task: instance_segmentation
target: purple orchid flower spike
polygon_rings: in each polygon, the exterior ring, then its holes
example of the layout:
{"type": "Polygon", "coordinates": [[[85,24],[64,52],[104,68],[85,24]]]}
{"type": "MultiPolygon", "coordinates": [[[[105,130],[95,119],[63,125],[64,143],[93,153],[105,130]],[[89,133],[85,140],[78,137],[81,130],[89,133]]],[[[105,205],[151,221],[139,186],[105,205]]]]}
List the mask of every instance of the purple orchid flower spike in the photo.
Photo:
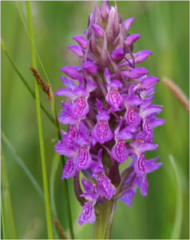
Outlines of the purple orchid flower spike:
{"type": "MultiPolygon", "coordinates": [[[[73,37],[77,45],[73,45],[68,48],[79,58],[79,66],[66,66],[60,70],[68,76],[62,76],[61,80],[64,86],[54,94],[65,98],[62,102],[62,109],[58,119],[62,125],[68,125],[68,131],[62,131],[62,138],[55,146],[55,150],[58,154],[66,156],[67,160],[63,171],[62,180],[74,177],[74,188],[77,199],[83,205],[83,209],[78,219],[78,224],[93,223],[101,220],[96,214],[103,214],[101,209],[114,208],[113,206],[118,199],[126,203],[128,207],[132,206],[132,202],[138,188],[143,196],[147,196],[148,186],[147,174],[159,168],[162,164],[156,162],[157,158],[145,160],[145,152],[157,149],[158,145],[154,143],[154,129],[166,121],[155,116],[162,111],[162,106],[153,104],[155,86],[159,79],[153,76],[148,76],[149,71],[138,65],[153,54],[148,49],[133,53],[133,46],[140,38],[139,34],[131,32],[131,28],[134,18],[129,18],[124,22],[119,14],[116,2],[115,7],[111,6],[108,1],[103,1],[99,9],[97,2],[93,12],[89,15],[88,26],[83,35],[78,35],[73,37]],[[127,162],[129,166],[120,174],[120,165],[127,162]],[[80,178],[79,173],[85,175],[82,179],[83,192],[80,184],[80,178]]],[[[109,225],[111,219],[107,219],[109,225]]],[[[106,229],[112,229],[107,225],[106,229]]]]}

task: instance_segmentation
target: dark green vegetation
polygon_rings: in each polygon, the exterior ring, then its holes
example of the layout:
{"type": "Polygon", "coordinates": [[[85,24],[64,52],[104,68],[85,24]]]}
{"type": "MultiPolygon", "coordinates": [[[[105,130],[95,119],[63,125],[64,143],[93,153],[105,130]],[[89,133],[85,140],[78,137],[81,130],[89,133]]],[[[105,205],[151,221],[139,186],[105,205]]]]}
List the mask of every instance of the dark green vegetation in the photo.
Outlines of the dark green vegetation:
{"type": "MultiPolygon", "coordinates": [[[[189,220],[188,215],[188,179],[189,175],[188,154],[189,143],[188,134],[188,114],[163,83],[159,81],[157,85],[154,102],[165,106],[159,117],[166,119],[166,123],[154,131],[155,138],[154,142],[159,144],[159,148],[146,157],[150,158],[159,155],[163,165],[159,170],[148,176],[149,186],[148,197],[144,197],[138,192],[134,200],[132,208],[128,208],[122,203],[118,201],[113,228],[113,238],[170,238],[174,224],[176,205],[176,194],[177,188],[172,167],[168,155],[172,154],[175,160],[181,181],[183,201],[183,212],[181,238],[189,238],[188,233],[189,220]]],[[[123,19],[135,17],[136,19],[131,28],[130,33],[138,33],[142,35],[135,45],[135,52],[146,49],[154,53],[141,65],[149,70],[150,74],[161,78],[165,76],[170,77],[188,96],[189,62],[189,27],[188,23],[189,15],[189,2],[118,2],[118,8],[123,19]]],[[[87,16],[93,9],[93,2],[32,2],[34,34],[37,49],[48,74],[54,91],[58,90],[62,85],[59,78],[61,74],[60,68],[66,65],[77,65],[77,59],[72,52],[67,49],[68,45],[74,44],[72,36],[82,34],[87,25],[87,16]]],[[[36,115],[36,106],[34,100],[13,69],[2,50],[1,78],[2,82],[2,129],[9,140],[32,173],[41,187],[43,189],[42,175],[36,115]]],[[[16,162],[7,147],[3,144],[4,155],[9,183],[13,212],[16,228],[17,238],[47,238],[44,200],[35,189],[22,169],[16,162]]],[[[27,81],[30,86],[34,89],[33,77],[27,65],[32,64],[31,56],[30,41],[21,21],[15,2],[2,2],[1,6],[2,22],[2,39],[15,64],[27,81]]],[[[68,222],[65,195],[65,183],[61,181],[62,165],[60,161],[55,181],[55,200],[58,217],[67,235],[68,231],[68,222]]],[[[57,136],[55,128],[44,113],[42,113],[48,178],[50,179],[54,152],[54,145],[57,140],[57,136]]],[[[76,221],[81,209],[74,195],[72,183],[69,179],[69,192],[71,197],[72,215],[76,238],[91,238],[92,224],[79,227],[76,221]]],[[[51,111],[47,98],[41,90],[41,100],[47,109],[51,111]]],[[[26,4],[20,1],[20,8],[27,22],[26,4]]],[[[61,107],[61,98],[56,97],[56,105],[58,112],[61,107]]],[[[38,70],[44,80],[47,81],[39,64],[38,70]]]]}

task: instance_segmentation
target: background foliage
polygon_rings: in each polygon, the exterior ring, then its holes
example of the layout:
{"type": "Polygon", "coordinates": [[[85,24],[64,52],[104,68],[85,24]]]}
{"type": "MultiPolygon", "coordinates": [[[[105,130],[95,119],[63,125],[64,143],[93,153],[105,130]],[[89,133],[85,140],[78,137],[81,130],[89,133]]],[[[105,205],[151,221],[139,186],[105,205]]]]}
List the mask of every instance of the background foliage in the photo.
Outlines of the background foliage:
{"type": "MultiPolygon", "coordinates": [[[[188,136],[188,114],[163,83],[159,81],[157,85],[154,103],[165,105],[160,117],[166,119],[165,125],[155,130],[155,143],[159,143],[159,148],[148,156],[151,157],[159,155],[163,165],[159,170],[148,176],[149,184],[148,197],[144,197],[138,192],[134,200],[132,208],[128,208],[122,203],[118,201],[113,230],[113,238],[170,238],[175,219],[176,195],[176,184],[168,155],[173,154],[181,180],[183,202],[183,213],[181,238],[188,238],[189,214],[189,208],[188,179],[189,175],[188,156],[189,141],[188,136]]],[[[136,18],[129,33],[140,33],[141,37],[135,45],[135,52],[146,48],[154,53],[141,65],[148,69],[151,75],[158,76],[161,80],[164,75],[170,78],[188,95],[189,60],[188,56],[189,50],[189,2],[118,2],[118,8],[123,19],[134,17],[136,18]]],[[[75,55],[66,48],[73,43],[72,36],[82,34],[86,28],[88,13],[93,11],[93,2],[58,2],[31,2],[36,46],[50,78],[54,91],[63,86],[59,78],[62,73],[58,70],[65,65],[74,65],[78,63],[75,55]]],[[[42,188],[42,176],[36,115],[35,102],[16,74],[2,51],[1,79],[2,83],[2,129],[16,150],[39,183],[42,188]]],[[[14,217],[16,226],[17,238],[47,238],[44,202],[33,187],[23,171],[15,161],[6,147],[3,145],[4,154],[7,170],[14,217]]],[[[19,16],[15,2],[1,2],[2,38],[6,47],[18,68],[26,79],[30,86],[34,89],[34,84],[32,75],[28,68],[28,64],[31,64],[30,42],[19,16]]],[[[68,232],[67,212],[64,195],[65,188],[64,183],[60,180],[62,173],[62,165],[60,161],[55,184],[55,197],[58,216],[63,227],[68,232]]],[[[43,121],[46,157],[49,179],[54,155],[54,145],[57,137],[55,128],[43,113],[43,121]]],[[[69,189],[71,200],[73,222],[76,238],[90,238],[93,225],[89,224],[79,227],[76,220],[82,208],[75,198],[71,179],[69,183],[69,189]]],[[[27,20],[25,2],[19,2],[25,20],[27,20]]],[[[47,98],[41,90],[41,101],[49,108],[47,98]]],[[[61,107],[60,98],[56,96],[56,105],[58,112],[61,107]]],[[[38,64],[38,70],[44,80],[46,80],[42,70],[38,64]]]]}

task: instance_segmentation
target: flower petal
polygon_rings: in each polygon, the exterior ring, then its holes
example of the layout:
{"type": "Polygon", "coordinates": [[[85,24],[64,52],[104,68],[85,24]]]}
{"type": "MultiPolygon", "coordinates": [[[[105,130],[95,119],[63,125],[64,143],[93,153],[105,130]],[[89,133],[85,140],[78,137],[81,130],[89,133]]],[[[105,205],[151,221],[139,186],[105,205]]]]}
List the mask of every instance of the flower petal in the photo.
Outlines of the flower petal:
{"type": "Polygon", "coordinates": [[[87,147],[81,146],[79,150],[78,155],[74,160],[74,161],[77,171],[79,171],[83,169],[88,169],[90,167],[92,160],[91,156],[87,147]]]}
{"type": "Polygon", "coordinates": [[[60,70],[70,77],[74,79],[78,79],[79,75],[79,73],[77,67],[69,66],[65,66],[67,67],[64,67],[60,70]]]}
{"type": "Polygon", "coordinates": [[[159,156],[155,158],[150,160],[146,161],[146,173],[149,173],[154,171],[158,169],[162,164],[161,162],[155,163],[155,161],[157,161],[159,157],[159,156]]]}
{"type": "Polygon", "coordinates": [[[124,34],[127,33],[130,28],[132,24],[135,19],[136,18],[130,18],[126,20],[125,20],[122,25],[122,29],[124,34]]]}
{"type": "Polygon", "coordinates": [[[81,47],[85,49],[86,47],[87,49],[88,41],[88,40],[82,36],[74,36],[73,38],[81,47]]]}
{"type": "Polygon", "coordinates": [[[111,199],[115,193],[116,191],[115,187],[111,184],[111,181],[106,175],[102,174],[98,174],[100,175],[96,176],[97,186],[97,192],[98,192],[100,196],[105,197],[108,199],[111,199]]]}
{"type": "Polygon", "coordinates": [[[144,59],[145,61],[147,57],[153,54],[152,53],[152,52],[147,50],[143,50],[141,51],[140,51],[135,54],[134,55],[135,61],[136,63],[140,63],[144,61],[144,59]]]}
{"type": "Polygon", "coordinates": [[[141,154],[135,162],[134,165],[134,169],[135,173],[139,176],[140,174],[140,176],[145,174],[145,158],[144,154],[141,154]]]}
{"type": "Polygon", "coordinates": [[[83,68],[85,72],[89,74],[93,74],[97,72],[98,68],[97,67],[93,62],[87,61],[83,63],[83,68]]]}
{"type": "Polygon", "coordinates": [[[104,34],[104,30],[98,25],[97,24],[93,24],[91,25],[95,33],[95,35],[101,38],[103,38],[104,34]]]}
{"type": "Polygon", "coordinates": [[[83,209],[82,212],[79,217],[78,220],[79,225],[83,225],[85,223],[91,223],[95,222],[96,219],[95,214],[93,203],[89,202],[87,202],[83,205],[83,209]]]}
{"type": "Polygon", "coordinates": [[[92,130],[91,132],[92,136],[97,140],[95,141],[101,142],[99,143],[104,144],[106,142],[111,140],[113,136],[113,134],[109,126],[108,121],[101,120],[100,119],[92,130]]]}
{"type": "Polygon", "coordinates": [[[79,97],[79,99],[78,97],[72,105],[72,113],[75,118],[83,117],[86,116],[89,111],[89,108],[86,98],[82,97],[79,97]]]}
{"type": "Polygon", "coordinates": [[[111,157],[118,162],[121,163],[126,162],[124,161],[128,159],[128,153],[125,143],[125,141],[120,140],[118,141],[117,141],[115,145],[113,147],[111,151],[111,157]]]}
{"type": "Polygon", "coordinates": [[[83,56],[83,51],[81,47],[74,45],[70,46],[67,48],[69,49],[74,53],[80,58],[84,57],[83,56]]]}
{"type": "Polygon", "coordinates": [[[65,88],[61,88],[63,89],[60,89],[54,93],[55,95],[59,96],[63,96],[67,97],[71,99],[74,99],[76,97],[73,93],[72,90],[65,88]]]}
{"type": "Polygon", "coordinates": [[[76,168],[75,170],[74,164],[72,159],[68,159],[64,167],[62,178],[61,178],[62,180],[74,177],[76,173],[76,168]]]}
{"type": "Polygon", "coordinates": [[[134,34],[136,33],[132,34],[128,36],[127,37],[125,41],[124,40],[124,44],[131,45],[135,43],[141,36],[140,34],[134,34]]]}
{"type": "Polygon", "coordinates": [[[144,177],[141,183],[140,190],[140,191],[143,196],[147,196],[148,186],[148,181],[146,177],[144,177]]]}
{"type": "Polygon", "coordinates": [[[132,201],[136,193],[135,192],[132,188],[128,188],[126,192],[119,198],[119,200],[125,203],[127,207],[131,207],[132,205],[132,201]]]}
{"type": "Polygon", "coordinates": [[[114,50],[111,55],[112,59],[115,60],[120,60],[124,57],[125,53],[122,49],[119,48],[119,49],[114,50]]]}

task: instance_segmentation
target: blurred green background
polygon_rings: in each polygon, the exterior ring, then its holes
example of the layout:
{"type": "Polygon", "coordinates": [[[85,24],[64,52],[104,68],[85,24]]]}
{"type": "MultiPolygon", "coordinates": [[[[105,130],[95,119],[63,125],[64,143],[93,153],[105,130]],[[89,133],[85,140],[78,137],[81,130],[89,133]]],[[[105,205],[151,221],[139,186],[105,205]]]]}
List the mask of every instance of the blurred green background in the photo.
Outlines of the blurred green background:
{"type": "MultiPolygon", "coordinates": [[[[124,203],[118,202],[114,221],[112,238],[118,238],[145,239],[149,238],[158,239],[170,238],[174,224],[176,204],[176,194],[177,188],[171,164],[168,157],[169,153],[173,155],[180,175],[183,198],[183,214],[181,238],[189,238],[189,190],[188,183],[189,173],[188,156],[189,150],[188,127],[188,114],[163,83],[160,81],[157,85],[154,103],[165,105],[160,117],[166,119],[165,125],[154,130],[155,142],[159,144],[159,148],[149,155],[153,157],[159,155],[163,165],[159,170],[148,176],[149,186],[148,196],[143,198],[138,191],[131,208],[127,208],[124,203]]],[[[141,37],[134,46],[135,53],[146,48],[154,53],[141,65],[149,70],[151,75],[157,76],[161,79],[166,76],[173,80],[188,96],[189,62],[189,2],[127,2],[123,1],[118,3],[120,14],[124,20],[131,17],[136,19],[131,28],[129,33],[140,33],[141,37]]],[[[76,65],[78,61],[74,54],[67,49],[67,45],[73,45],[72,35],[82,35],[87,26],[88,14],[93,11],[94,2],[58,2],[31,2],[36,46],[51,81],[54,91],[63,86],[60,80],[60,68],[66,65],[76,65]]],[[[35,102],[15,72],[2,51],[1,75],[2,85],[1,97],[2,113],[2,129],[16,150],[39,183],[43,187],[35,102]]],[[[9,181],[12,204],[18,238],[47,238],[45,211],[45,205],[22,170],[11,155],[4,143],[3,148],[9,181]]],[[[1,2],[1,32],[4,43],[14,62],[31,87],[35,89],[32,75],[28,68],[31,63],[30,42],[19,16],[15,2],[1,2]]],[[[66,203],[64,196],[64,183],[60,180],[62,173],[62,165],[60,161],[55,184],[55,197],[58,216],[64,229],[68,234],[68,227],[66,203]]],[[[54,126],[43,113],[43,125],[48,176],[49,178],[54,154],[54,146],[57,136],[54,126]]],[[[92,238],[92,225],[77,226],[77,218],[82,209],[74,196],[72,179],[69,179],[69,190],[71,198],[72,214],[76,238],[92,238]]],[[[22,13],[27,21],[26,6],[25,2],[19,2],[22,13]]],[[[46,96],[41,91],[41,101],[50,109],[46,96]]],[[[58,112],[61,107],[60,98],[56,96],[56,106],[58,112]]],[[[45,78],[42,70],[38,64],[38,70],[44,80],[45,78]]]]}

